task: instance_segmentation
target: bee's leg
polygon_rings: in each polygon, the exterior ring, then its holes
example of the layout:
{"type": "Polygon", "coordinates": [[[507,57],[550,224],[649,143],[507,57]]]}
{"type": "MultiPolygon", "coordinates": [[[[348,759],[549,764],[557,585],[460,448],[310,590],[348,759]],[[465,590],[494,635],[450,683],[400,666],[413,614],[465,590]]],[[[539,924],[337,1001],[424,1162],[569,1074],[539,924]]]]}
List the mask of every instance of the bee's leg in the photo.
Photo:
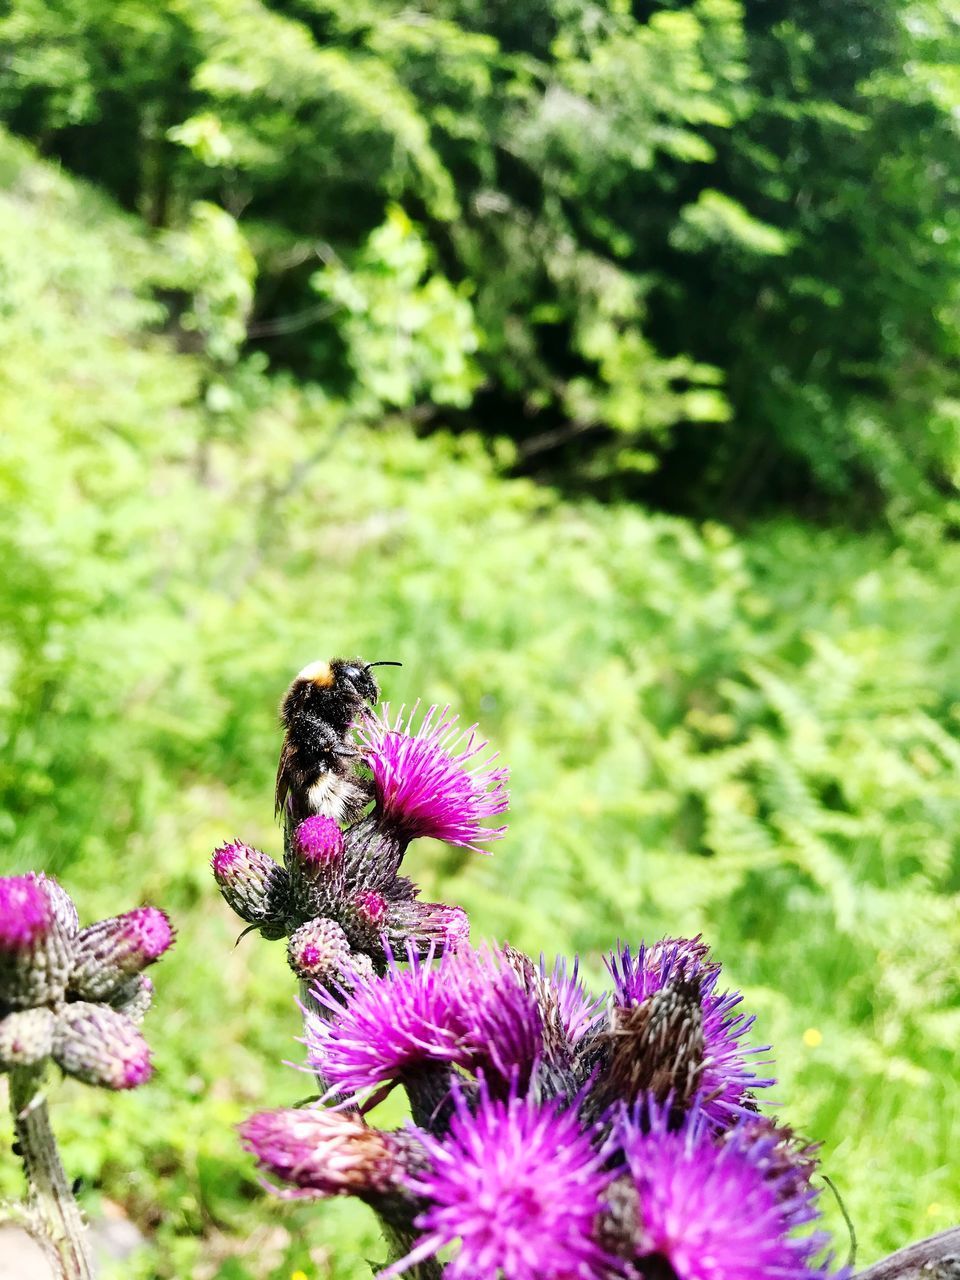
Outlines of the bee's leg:
{"type": "Polygon", "coordinates": [[[344,742],[343,735],[323,719],[312,715],[309,719],[309,727],[317,755],[328,759],[328,767],[334,766],[338,757],[345,755],[353,755],[358,754],[354,749],[344,742]]]}

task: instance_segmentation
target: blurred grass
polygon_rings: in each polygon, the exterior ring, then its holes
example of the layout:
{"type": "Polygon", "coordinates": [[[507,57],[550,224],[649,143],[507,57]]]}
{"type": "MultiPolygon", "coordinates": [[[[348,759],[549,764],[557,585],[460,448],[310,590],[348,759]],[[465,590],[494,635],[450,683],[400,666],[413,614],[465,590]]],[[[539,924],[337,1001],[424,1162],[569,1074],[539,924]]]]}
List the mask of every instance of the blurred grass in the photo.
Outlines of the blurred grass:
{"type": "MultiPolygon", "coordinates": [[[[246,365],[233,377],[231,406],[210,409],[201,362],[160,334],[152,292],[170,273],[164,251],[87,189],[37,162],[20,145],[0,141],[0,554],[7,569],[0,595],[0,820],[4,871],[31,865],[56,869],[90,919],[149,899],[171,910],[181,936],[157,973],[159,999],[146,1027],[158,1054],[156,1082],[127,1097],[63,1085],[54,1111],[71,1174],[84,1176],[92,1213],[102,1198],[122,1205],[151,1239],[123,1276],[240,1280],[359,1277],[381,1248],[367,1213],[353,1204],[280,1204],[263,1196],[232,1129],[253,1108],[294,1102],[311,1089],[283,1060],[300,1058],[293,993],[279,946],[245,938],[214,892],[207,860],[217,842],[236,834],[278,852],[270,797],[278,743],[274,709],[289,676],[310,658],[341,652],[403,660],[384,682],[391,701],[448,701],[487,732],[513,770],[511,829],[490,858],[416,846],[408,864],[428,892],[468,907],[477,937],[505,938],[533,952],[581,950],[594,982],[612,943],[702,930],[758,1017],[757,1038],[773,1043],[784,1117],[824,1145],[824,1164],[855,1220],[863,1262],[960,1218],[957,1097],[960,694],[958,547],[919,522],[895,540],[777,521],[737,533],[616,506],[570,505],[527,483],[498,480],[485,450],[472,438],[419,440],[402,423],[343,427],[342,406],[246,365]]],[[[0,1163],[0,1190],[17,1189],[14,1161],[0,1163]]],[[[841,1254],[846,1246],[839,1213],[827,1204],[841,1254]]]]}

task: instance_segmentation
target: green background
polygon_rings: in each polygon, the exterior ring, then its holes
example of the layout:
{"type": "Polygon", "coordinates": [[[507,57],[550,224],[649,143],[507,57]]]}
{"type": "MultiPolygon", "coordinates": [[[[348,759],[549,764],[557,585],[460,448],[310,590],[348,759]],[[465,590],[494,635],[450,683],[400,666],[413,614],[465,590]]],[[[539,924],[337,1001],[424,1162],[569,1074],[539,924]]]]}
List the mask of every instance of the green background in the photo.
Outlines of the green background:
{"type": "MultiPolygon", "coordinates": [[[[773,1050],[780,1114],[813,1139],[856,1225],[862,1263],[960,1219],[958,1036],[960,740],[957,316],[957,10],[949,4],[469,4],[205,3],[17,3],[1,10],[0,202],[0,867],[53,869],[91,920],[148,900],[169,909],[179,931],[146,1026],[158,1069],[149,1087],[118,1097],[64,1083],[54,1094],[54,1120],[89,1212],[128,1214],[149,1240],[122,1276],[276,1280],[362,1276],[383,1251],[368,1213],[352,1203],[283,1204],[264,1196],[232,1127],[253,1110],[305,1096],[294,994],[280,945],[245,938],[213,887],[208,855],[233,835],[280,853],[271,810],[279,696],[300,665],[340,653],[403,661],[382,675],[390,702],[446,702],[483,729],[512,771],[509,832],[485,857],[418,843],[406,864],[427,895],[466,906],[476,939],[503,938],[536,954],[578,953],[597,988],[613,943],[703,931],[773,1050]]],[[[848,1247],[840,1213],[823,1195],[841,1257],[848,1247]]],[[[0,1189],[20,1190],[13,1157],[0,1162],[0,1189]]]]}

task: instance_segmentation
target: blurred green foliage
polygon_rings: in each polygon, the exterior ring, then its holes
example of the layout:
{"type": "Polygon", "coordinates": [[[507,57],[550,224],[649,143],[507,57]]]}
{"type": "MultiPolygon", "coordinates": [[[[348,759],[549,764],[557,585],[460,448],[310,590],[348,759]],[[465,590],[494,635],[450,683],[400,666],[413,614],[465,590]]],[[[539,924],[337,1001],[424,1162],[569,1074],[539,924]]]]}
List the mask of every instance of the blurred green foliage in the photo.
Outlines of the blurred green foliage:
{"type": "MultiPolygon", "coordinates": [[[[737,535],[719,521],[696,523],[619,504],[574,503],[527,479],[504,480],[498,468],[514,447],[436,430],[425,439],[384,406],[407,410],[423,392],[455,404],[479,357],[462,290],[442,279],[423,233],[391,205],[348,271],[334,259],[309,269],[322,298],[349,297],[342,337],[369,380],[366,401],[274,374],[237,337],[251,304],[254,270],[233,214],[201,203],[180,226],[152,236],[95,190],[38,161],[24,143],[0,136],[0,739],[0,821],[4,870],[39,865],[60,873],[91,919],[148,899],[170,908],[181,936],[156,974],[160,997],[147,1025],[159,1063],[154,1084],[119,1099],[64,1085],[55,1114],[71,1172],[86,1178],[85,1203],[117,1202],[148,1232],[149,1244],[122,1276],[238,1280],[359,1277],[380,1250],[371,1220],[355,1205],[281,1205],[263,1196],[231,1127],[254,1107],[291,1103],[312,1090],[282,1059],[300,1060],[293,992],[279,948],[250,937],[234,949],[238,925],[218,900],[206,862],[214,845],[235,833],[278,852],[271,800],[278,734],[273,711],[289,675],[316,655],[356,651],[405,663],[384,682],[393,701],[440,700],[479,720],[513,770],[511,829],[490,859],[427,846],[412,850],[410,870],[432,895],[465,904],[478,937],[495,935],[532,950],[581,950],[591,981],[602,981],[601,954],[616,941],[703,930],[758,1017],[757,1037],[774,1044],[784,1115],[824,1145],[824,1164],[855,1218],[864,1262],[960,1217],[957,1168],[960,903],[960,695],[958,546],[917,506],[897,530],[855,536],[779,518],[737,535]],[[402,314],[418,308],[431,340],[419,344],[402,314]]],[[[700,196],[682,222],[684,237],[736,234],[769,255],[784,248],[717,193],[700,196]]],[[[96,104],[60,44],[47,51],[45,109],[86,118],[96,104]]],[[[695,46],[691,14],[664,14],[649,39],[685,31],[695,46]]],[[[131,41],[154,39],[162,5],[123,29],[131,41]]],[[[210,14],[224,32],[255,5],[210,14]]],[[[16,1189],[14,1163],[4,1161],[0,1187],[16,1189]]],[[[437,170],[433,202],[450,199],[437,170]]],[[[317,55],[299,26],[302,57],[317,55]]]]}
{"type": "Polygon", "coordinates": [[[184,227],[199,201],[231,215],[257,261],[257,282],[245,334],[276,363],[348,396],[370,422],[386,407],[410,410],[418,423],[472,428],[514,442],[500,464],[599,495],[642,495],[672,509],[723,519],[792,502],[861,519],[882,509],[899,521],[923,511],[955,524],[960,453],[958,362],[960,26],[955,0],[631,0],[428,0],[415,6],[391,0],[14,0],[1,10],[0,110],[14,129],[160,228],[184,227]]]}

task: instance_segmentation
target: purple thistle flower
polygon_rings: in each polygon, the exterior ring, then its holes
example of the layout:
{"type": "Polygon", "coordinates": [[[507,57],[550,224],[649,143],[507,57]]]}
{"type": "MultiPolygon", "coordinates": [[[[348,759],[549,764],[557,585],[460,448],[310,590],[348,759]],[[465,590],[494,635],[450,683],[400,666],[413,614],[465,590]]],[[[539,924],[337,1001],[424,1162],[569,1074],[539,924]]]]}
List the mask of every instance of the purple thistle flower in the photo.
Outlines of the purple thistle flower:
{"type": "Polygon", "coordinates": [[[426,1171],[406,1176],[407,1189],[428,1201],[428,1208],[414,1220],[422,1234],[410,1253],[381,1273],[382,1277],[396,1276],[459,1238],[460,1252],[443,1268],[448,1280],[489,1280],[502,1275],[512,1280],[604,1280],[610,1260],[594,1239],[594,1230],[610,1175],[603,1171],[603,1160],[579,1126],[574,1110],[561,1111],[556,1103],[540,1104],[531,1096],[494,1099],[482,1083],[475,1114],[470,1112],[461,1090],[455,1088],[455,1107],[448,1134],[441,1140],[426,1133],[419,1135],[430,1162],[426,1171]]]}
{"type": "Polygon", "coordinates": [[[13,953],[29,948],[47,933],[54,921],[53,907],[38,876],[28,875],[12,877],[0,877],[0,952],[13,953]]]}
{"type": "Polygon", "coordinates": [[[568,970],[566,958],[558,957],[552,970],[548,972],[545,959],[541,954],[538,970],[538,976],[543,999],[551,1008],[568,1043],[574,1046],[590,1033],[598,1028],[605,1018],[603,997],[592,997],[579,980],[579,957],[574,958],[572,968],[568,970]]]}
{"type": "Polygon", "coordinates": [[[448,716],[449,708],[430,708],[417,731],[412,728],[419,706],[417,702],[405,720],[402,708],[392,723],[386,704],[380,718],[370,713],[359,728],[365,760],[373,775],[378,819],[406,841],[425,836],[482,852],[477,842],[501,838],[507,827],[484,828],[483,820],[507,810],[506,767],[492,767],[497,753],[478,760],[488,743],[477,738],[476,725],[460,730],[457,716],[448,716]]]}
{"type": "Polygon", "coordinates": [[[491,1087],[497,1079],[505,1086],[526,1087],[541,1055],[543,1043],[543,1019],[536,991],[528,989],[521,976],[501,952],[484,946],[478,949],[465,948],[452,955],[441,964],[441,970],[450,988],[452,1018],[459,1030],[462,1049],[459,1064],[477,1073],[484,1072],[491,1087]]]}
{"type": "Polygon", "coordinates": [[[769,1046],[747,1047],[741,1042],[755,1020],[755,1016],[734,1012],[743,999],[739,992],[716,992],[721,969],[719,964],[710,960],[708,950],[699,939],[665,939],[648,948],[642,943],[635,957],[628,946],[605,960],[614,982],[614,1002],[621,1008],[636,1007],[674,981],[695,979],[699,983],[704,1054],[699,1084],[703,1110],[720,1126],[732,1124],[743,1112],[751,1090],[772,1085],[776,1080],[771,1077],[760,1077],[748,1067],[747,1060],[754,1055],[769,1052],[769,1046]]]}
{"type": "Polygon", "coordinates": [[[254,1156],[263,1170],[282,1181],[293,1184],[293,1188],[279,1193],[287,1198],[347,1195],[370,1196],[387,1191],[394,1182],[396,1170],[390,1135],[369,1127],[360,1117],[325,1108],[275,1109],[254,1114],[239,1127],[244,1147],[254,1156]]]}
{"type": "Polygon", "coordinates": [[[670,1107],[647,1100],[619,1113],[613,1138],[621,1148],[638,1194],[637,1258],[656,1256],[666,1261],[679,1280],[786,1280],[828,1275],[815,1261],[828,1240],[823,1233],[795,1235],[795,1230],[817,1220],[816,1191],[777,1155],[779,1137],[751,1130],[749,1121],[741,1122],[719,1141],[707,1114],[695,1104],[678,1131],[669,1132],[670,1107]]]}
{"type": "Polygon", "coordinates": [[[729,1134],[718,1136],[721,1142],[733,1135],[739,1140],[746,1138],[754,1141],[765,1140],[764,1167],[769,1180],[777,1187],[779,1194],[799,1194],[803,1196],[809,1195],[811,1177],[817,1171],[820,1143],[812,1143],[797,1135],[792,1128],[768,1116],[748,1115],[743,1117],[729,1134]]]}
{"type": "Polygon", "coordinates": [[[434,968],[432,949],[421,959],[412,943],[407,946],[409,967],[402,967],[389,951],[386,973],[358,979],[349,995],[340,990],[319,988],[313,993],[330,1017],[307,1019],[306,1036],[309,1065],[341,1090],[356,1093],[387,1083],[406,1082],[433,1064],[446,1064],[486,1075],[489,1082],[509,1086],[514,1079],[525,1085],[534,1070],[542,1045],[542,1021],[536,997],[497,951],[464,948],[448,955],[434,968]]]}
{"type": "Polygon", "coordinates": [[[423,961],[409,948],[410,967],[402,968],[392,954],[388,954],[386,974],[363,977],[355,984],[351,995],[318,986],[313,995],[328,1012],[328,1017],[306,1017],[305,1036],[310,1067],[324,1076],[331,1084],[349,1092],[359,1092],[387,1082],[402,1080],[407,1072],[430,1062],[456,1062],[461,1052],[456,1028],[452,1023],[450,990],[439,969],[431,967],[432,953],[423,961]]]}

